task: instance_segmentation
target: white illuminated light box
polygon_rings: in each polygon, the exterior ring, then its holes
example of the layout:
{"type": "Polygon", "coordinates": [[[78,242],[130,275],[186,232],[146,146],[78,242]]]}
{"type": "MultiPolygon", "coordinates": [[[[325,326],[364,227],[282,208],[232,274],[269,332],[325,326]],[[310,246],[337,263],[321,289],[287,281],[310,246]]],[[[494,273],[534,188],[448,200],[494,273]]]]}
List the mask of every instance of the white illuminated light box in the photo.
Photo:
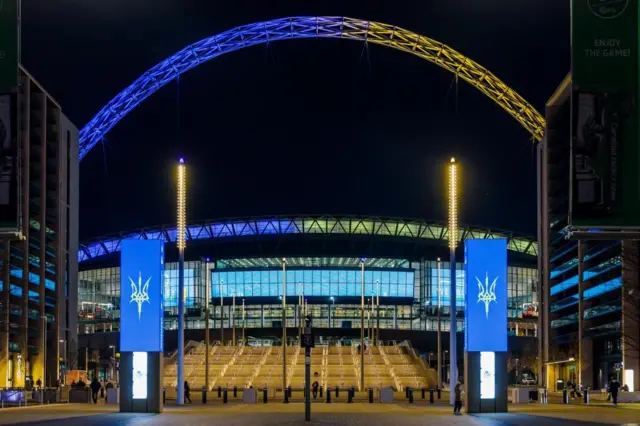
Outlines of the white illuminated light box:
{"type": "Polygon", "coordinates": [[[624,384],[625,384],[629,387],[629,392],[633,392],[635,391],[634,386],[634,370],[632,369],[626,369],[624,372],[624,384]]]}
{"type": "Polygon", "coordinates": [[[148,356],[147,352],[133,352],[132,374],[133,376],[133,399],[147,399],[147,385],[148,363],[148,356]]]}
{"type": "Polygon", "coordinates": [[[495,399],[495,352],[480,352],[480,399],[495,399]]]}

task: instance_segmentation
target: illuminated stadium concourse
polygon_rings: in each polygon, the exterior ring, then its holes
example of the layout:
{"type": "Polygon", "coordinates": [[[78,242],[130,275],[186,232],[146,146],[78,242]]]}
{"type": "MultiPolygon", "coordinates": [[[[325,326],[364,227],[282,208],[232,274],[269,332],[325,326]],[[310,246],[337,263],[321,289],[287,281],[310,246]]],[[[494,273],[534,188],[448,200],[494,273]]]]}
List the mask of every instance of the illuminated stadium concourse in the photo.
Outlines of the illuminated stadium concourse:
{"type": "MultiPolygon", "coordinates": [[[[220,300],[224,305],[224,341],[230,343],[233,334],[230,329],[235,323],[239,343],[243,324],[242,303],[244,299],[244,324],[249,345],[280,344],[282,320],[282,258],[286,257],[287,299],[287,324],[292,345],[298,336],[294,329],[299,326],[299,298],[302,293],[314,318],[316,335],[331,342],[359,337],[360,317],[360,258],[365,255],[365,295],[368,308],[365,327],[379,328],[379,340],[410,340],[424,352],[434,349],[438,299],[438,257],[442,258],[440,273],[442,331],[448,331],[449,281],[447,227],[440,224],[413,220],[343,217],[311,217],[305,216],[219,221],[188,225],[185,270],[185,294],[187,339],[202,341],[207,289],[209,283],[211,337],[220,340],[220,300]],[[378,292],[380,296],[379,308],[370,309],[372,295],[376,304],[378,292]],[[235,294],[235,312],[231,309],[235,294]]],[[[96,339],[86,334],[117,331],[119,326],[120,244],[123,239],[159,239],[164,240],[166,257],[164,293],[165,309],[165,351],[175,349],[178,276],[174,226],[145,229],[104,238],[82,245],[78,254],[80,263],[78,312],[81,335],[88,339],[96,339]]],[[[472,227],[460,228],[460,238],[507,238],[509,251],[508,290],[509,332],[511,336],[534,337],[536,333],[536,243],[531,239],[504,232],[472,227]]],[[[464,269],[460,263],[458,278],[458,331],[463,329],[464,269]]]]}

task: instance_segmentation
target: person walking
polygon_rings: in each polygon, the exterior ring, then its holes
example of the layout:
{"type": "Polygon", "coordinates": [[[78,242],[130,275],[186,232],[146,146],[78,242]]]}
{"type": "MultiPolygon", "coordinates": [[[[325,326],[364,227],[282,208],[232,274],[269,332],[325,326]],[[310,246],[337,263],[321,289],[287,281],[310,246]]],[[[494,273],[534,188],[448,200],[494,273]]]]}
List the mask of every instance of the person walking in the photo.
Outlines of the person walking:
{"type": "Polygon", "coordinates": [[[187,400],[190,405],[192,402],[190,398],[190,389],[189,385],[187,381],[185,381],[184,384],[184,395],[185,403],[187,400]]]}
{"type": "Polygon", "coordinates": [[[615,378],[610,382],[609,386],[611,395],[613,400],[613,404],[617,406],[618,393],[620,389],[620,383],[615,378]]]}
{"type": "Polygon", "coordinates": [[[97,377],[94,376],[90,386],[92,394],[92,397],[94,404],[97,404],[98,396],[98,392],[100,391],[101,385],[98,380],[97,377]]]}
{"type": "Polygon", "coordinates": [[[454,415],[459,415],[462,407],[462,387],[460,383],[457,383],[454,389],[455,395],[454,411],[454,415]]]}

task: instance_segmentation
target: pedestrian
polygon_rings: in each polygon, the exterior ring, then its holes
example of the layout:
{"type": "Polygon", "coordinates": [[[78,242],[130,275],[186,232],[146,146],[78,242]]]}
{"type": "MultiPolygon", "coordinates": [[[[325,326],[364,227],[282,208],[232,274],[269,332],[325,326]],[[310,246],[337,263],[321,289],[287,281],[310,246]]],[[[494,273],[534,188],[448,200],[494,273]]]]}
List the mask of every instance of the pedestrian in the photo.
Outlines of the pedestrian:
{"type": "Polygon", "coordinates": [[[312,385],[312,389],[313,399],[317,399],[319,387],[319,384],[317,380],[315,381],[314,381],[312,385]]]}
{"type": "Polygon", "coordinates": [[[99,382],[95,376],[92,381],[90,386],[92,394],[92,397],[94,404],[97,404],[98,397],[98,393],[101,387],[100,383],[99,382]]]}
{"type": "Polygon", "coordinates": [[[455,395],[454,411],[454,415],[456,415],[460,414],[460,411],[462,407],[462,387],[460,383],[457,383],[454,389],[455,395]]]}
{"type": "Polygon", "coordinates": [[[620,383],[615,378],[610,382],[609,386],[611,395],[613,400],[613,404],[617,406],[618,393],[620,389],[620,383]]]}
{"type": "Polygon", "coordinates": [[[40,378],[36,381],[36,384],[37,388],[41,388],[42,384],[42,382],[40,378]]]}
{"type": "Polygon", "coordinates": [[[190,398],[190,389],[189,385],[187,381],[185,381],[184,384],[184,395],[185,403],[187,400],[190,405],[192,402],[190,398]]]}

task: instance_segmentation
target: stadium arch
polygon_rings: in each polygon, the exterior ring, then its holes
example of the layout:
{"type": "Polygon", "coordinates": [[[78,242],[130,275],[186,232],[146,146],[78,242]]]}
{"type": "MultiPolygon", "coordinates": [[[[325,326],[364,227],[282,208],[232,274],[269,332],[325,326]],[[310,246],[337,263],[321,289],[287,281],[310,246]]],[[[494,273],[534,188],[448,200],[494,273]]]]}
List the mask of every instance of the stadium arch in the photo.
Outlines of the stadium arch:
{"type": "Polygon", "coordinates": [[[127,114],[148,97],[183,73],[218,56],[248,47],[280,40],[310,38],[330,38],[363,41],[385,46],[415,55],[441,67],[469,83],[492,100],[513,117],[539,142],[543,137],[546,120],[521,96],[484,67],[445,44],[397,26],[377,22],[345,17],[311,17],[297,16],[277,19],[240,26],[201,40],[186,47],[148,70],[104,106],[80,131],[79,156],[80,160],[127,114]]]}

